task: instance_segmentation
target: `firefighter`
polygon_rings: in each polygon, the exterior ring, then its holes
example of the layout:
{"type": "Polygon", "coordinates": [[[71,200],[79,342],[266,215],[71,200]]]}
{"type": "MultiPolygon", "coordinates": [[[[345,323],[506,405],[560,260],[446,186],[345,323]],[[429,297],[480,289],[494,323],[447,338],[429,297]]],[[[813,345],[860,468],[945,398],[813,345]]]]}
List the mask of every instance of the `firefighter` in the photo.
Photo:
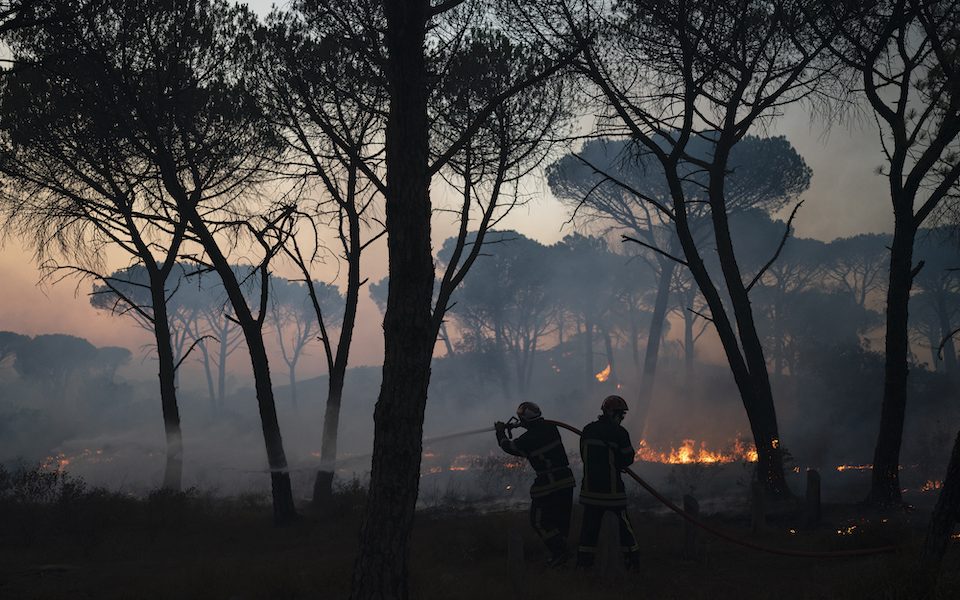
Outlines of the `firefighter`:
{"type": "Polygon", "coordinates": [[[639,549],[627,511],[627,499],[621,471],[633,463],[635,453],[627,431],[621,425],[628,408],[622,396],[611,395],[604,399],[601,406],[602,414],[593,422],[584,427],[580,443],[583,471],[579,500],[584,509],[576,567],[588,570],[593,566],[602,519],[606,511],[611,511],[618,517],[620,544],[628,570],[635,571],[639,569],[639,549]]]}
{"type": "Polygon", "coordinates": [[[548,565],[562,568],[570,557],[567,544],[572,508],[572,499],[575,482],[557,426],[544,421],[540,408],[534,402],[522,402],[517,409],[519,425],[527,430],[515,439],[508,438],[506,423],[495,422],[496,437],[501,448],[509,454],[527,458],[536,473],[536,478],[530,490],[531,501],[530,512],[531,525],[547,547],[550,554],[548,565]]]}

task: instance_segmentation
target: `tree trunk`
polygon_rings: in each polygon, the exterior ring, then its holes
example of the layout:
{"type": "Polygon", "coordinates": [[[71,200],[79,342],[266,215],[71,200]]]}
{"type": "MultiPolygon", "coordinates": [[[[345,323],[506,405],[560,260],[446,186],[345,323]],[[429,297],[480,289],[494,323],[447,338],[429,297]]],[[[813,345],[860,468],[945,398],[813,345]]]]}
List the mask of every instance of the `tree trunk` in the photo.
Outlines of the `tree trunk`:
{"type": "Polygon", "coordinates": [[[151,273],[150,281],[154,331],[158,355],[162,413],[166,440],[166,463],[162,486],[164,490],[180,491],[182,487],[183,452],[180,419],[176,394],[175,363],[170,334],[170,329],[166,303],[165,282],[159,279],[159,274],[151,273]]]}
{"type": "Polygon", "coordinates": [[[359,215],[352,211],[348,215],[350,242],[350,254],[348,258],[348,276],[343,318],[333,366],[328,375],[328,393],[324,417],[321,447],[321,467],[315,480],[313,495],[314,505],[321,506],[332,493],[332,486],[337,454],[339,419],[346,373],[356,319],[359,291],[361,286],[360,259],[361,248],[359,215]]]}
{"type": "Polygon", "coordinates": [[[940,330],[940,338],[934,347],[937,348],[940,344],[940,340],[944,340],[942,351],[944,371],[949,375],[954,375],[956,372],[956,367],[957,357],[952,334],[952,327],[950,321],[945,299],[945,290],[939,289],[936,295],[936,303],[937,313],[940,330]]]}
{"type": "Polygon", "coordinates": [[[695,364],[695,344],[694,327],[696,319],[696,315],[687,310],[684,310],[684,360],[686,385],[689,393],[693,383],[695,364]]]}
{"type": "Polygon", "coordinates": [[[225,401],[226,389],[226,364],[228,356],[229,323],[224,315],[219,333],[220,337],[218,373],[217,392],[219,405],[222,410],[225,401]]]}
{"type": "MultiPolygon", "coordinates": [[[[790,495],[783,469],[783,460],[776,413],[766,360],[756,326],[748,293],[735,254],[728,223],[724,187],[727,168],[726,159],[732,146],[725,138],[716,145],[714,168],[710,173],[709,198],[716,248],[724,279],[735,317],[738,337],[749,380],[750,392],[745,399],[745,405],[754,435],[758,455],[757,476],[768,494],[778,498],[790,495]]],[[[710,313],[716,318],[713,306],[710,313]]]]}
{"type": "Polygon", "coordinates": [[[434,344],[432,306],[434,271],[430,240],[431,208],[429,192],[427,98],[428,83],[425,60],[425,33],[431,5],[423,0],[410,0],[403,2],[383,2],[386,16],[387,78],[390,105],[385,137],[387,174],[386,215],[388,238],[389,276],[387,305],[383,323],[385,347],[382,384],[374,415],[374,443],[369,494],[361,527],[359,555],[354,566],[351,600],[408,600],[408,554],[419,481],[424,413],[434,344]]]}
{"type": "MultiPolygon", "coordinates": [[[[178,201],[178,207],[184,213],[221,280],[242,331],[249,352],[255,383],[256,396],[271,475],[274,524],[283,525],[296,519],[297,515],[294,504],[289,472],[278,421],[268,359],[263,340],[262,325],[253,315],[234,272],[203,219],[188,199],[181,197],[178,201]]],[[[176,191],[176,182],[167,188],[176,191]]]]}
{"type": "MultiPolygon", "coordinates": [[[[254,374],[256,394],[259,408],[262,430],[267,452],[268,461],[271,471],[271,482],[274,522],[278,525],[288,524],[297,517],[293,499],[292,490],[276,409],[267,356],[259,326],[250,319],[248,313],[246,319],[241,320],[254,374]]],[[[235,289],[237,294],[241,293],[238,284],[235,289]]],[[[245,311],[238,310],[238,315],[245,311]]]]}
{"type": "Polygon", "coordinates": [[[927,340],[930,348],[931,362],[930,364],[934,371],[939,373],[944,371],[943,364],[938,355],[938,350],[939,340],[933,334],[927,334],[927,340]]]}
{"type": "Polygon", "coordinates": [[[616,369],[612,339],[608,329],[605,326],[602,331],[603,335],[605,351],[610,372],[608,381],[616,382],[616,369]]]}
{"type": "MultiPolygon", "coordinates": [[[[783,471],[782,454],[772,397],[761,350],[759,356],[761,362],[759,371],[755,373],[759,345],[754,327],[753,343],[744,340],[744,346],[751,345],[752,357],[749,363],[746,347],[741,354],[740,343],[719,293],[701,257],[687,219],[685,200],[681,182],[674,165],[666,169],[674,206],[676,230],[688,267],[705,299],[741,397],[750,425],[758,455],[757,476],[767,493],[777,498],[789,494],[783,471]]],[[[720,255],[728,288],[739,288],[740,296],[732,298],[736,312],[738,331],[742,334],[753,326],[748,299],[738,272],[733,282],[729,281],[727,271],[737,271],[738,267],[729,254],[732,250],[724,207],[713,207],[714,227],[719,253],[721,244],[728,247],[720,255]],[[745,312],[744,323],[740,323],[741,312],[745,312]]]]}
{"type": "Polygon", "coordinates": [[[593,382],[595,374],[593,344],[593,334],[594,326],[592,321],[589,317],[585,315],[584,320],[584,361],[585,370],[584,374],[587,385],[587,389],[590,389],[593,382]]]}
{"type": "Polygon", "coordinates": [[[498,317],[493,324],[494,336],[496,352],[496,362],[497,370],[500,376],[501,386],[504,396],[510,397],[512,392],[510,371],[507,362],[507,354],[506,343],[504,340],[503,327],[498,317]]]}
{"type": "Polygon", "coordinates": [[[960,516],[960,435],[959,433],[952,448],[952,453],[937,503],[931,516],[926,537],[921,550],[919,567],[922,574],[923,597],[932,597],[940,574],[943,559],[950,541],[953,529],[960,516]]]}
{"type": "Polygon", "coordinates": [[[658,261],[660,265],[660,275],[654,307],[649,327],[636,408],[631,416],[631,425],[641,432],[641,437],[645,436],[647,418],[652,398],[660,346],[663,336],[663,331],[669,304],[670,288],[676,266],[674,261],[668,259],[658,261]]]}
{"type": "Polygon", "coordinates": [[[891,250],[886,311],[885,360],[884,391],[881,412],[880,427],[874,457],[871,489],[866,502],[879,506],[892,506],[901,504],[901,488],[899,480],[899,464],[906,405],[908,369],[908,306],[913,277],[912,255],[916,230],[910,218],[908,223],[902,216],[897,216],[891,250]]]}
{"type": "Polygon", "coordinates": [[[455,352],[450,339],[447,327],[445,322],[441,322],[440,328],[441,332],[440,336],[443,342],[447,357],[451,357],[455,355],[455,352]]]}
{"type": "Polygon", "coordinates": [[[296,363],[292,361],[289,367],[289,383],[291,403],[294,413],[298,413],[299,411],[296,386],[296,363]]]}
{"type": "Polygon", "coordinates": [[[202,362],[208,391],[208,397],[210,402],[212,415],[218,413],[218,407],[211,368],[210,367],[210,360],[209,351],[206,347],[206,340],[205,340],[198,343],[203,358],[202,362]]]}

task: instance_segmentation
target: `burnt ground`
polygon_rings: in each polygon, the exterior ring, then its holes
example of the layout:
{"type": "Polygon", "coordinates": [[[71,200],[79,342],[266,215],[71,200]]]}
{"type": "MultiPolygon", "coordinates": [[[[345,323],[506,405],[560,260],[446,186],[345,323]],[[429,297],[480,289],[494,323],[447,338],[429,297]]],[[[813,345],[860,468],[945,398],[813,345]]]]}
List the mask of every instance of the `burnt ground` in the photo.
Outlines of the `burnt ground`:
{"type": "MultiPolygon", "coordinates": [[[[42,502],[6,500],[0,506],[0,599],[339,599],[347,597],[363,498],[360,489],[346,490],[336,496],[336,505],[323,517],[306,513],[297,525],[278,529],[270,525],[270,509],[264,497],[218,498],[198,493],[154,494],[143,500],[103,491],[68,490],[42,502]]],[[[767,533],[750,536],[746,517],[708,515],[710,522],[769,545],[808,549],[840,549],[904,543],[902,552],[866,558],[804,559],[765,555],[704,536],[699,561],[681,559],[682,530],[678,516],[634,510],[633,517],[642,547],[643,571],[608,586],[578,571],[554,571],[543,567],[544,555],[521,510],[482,513],[464,509],[433,509],[417,514],[411,565],[411,597],[418,600],[477,599],[710,599],[856,599],[911,598],[910,571],[927,518],[925,510],[864,515],[853,505],[825,506],[824,526],[805,530],[797,513],[789,505],[770,518],[767,533]],[[523,582],[511,578],[506,549],[510,530],[520,531],[524,540],[523,582]]],[[[941,598],[960,598],[960,542],[952,543],[939,592],[941,598]]],[[[574,531],[580,526],[575,512],[574,531]]]]}

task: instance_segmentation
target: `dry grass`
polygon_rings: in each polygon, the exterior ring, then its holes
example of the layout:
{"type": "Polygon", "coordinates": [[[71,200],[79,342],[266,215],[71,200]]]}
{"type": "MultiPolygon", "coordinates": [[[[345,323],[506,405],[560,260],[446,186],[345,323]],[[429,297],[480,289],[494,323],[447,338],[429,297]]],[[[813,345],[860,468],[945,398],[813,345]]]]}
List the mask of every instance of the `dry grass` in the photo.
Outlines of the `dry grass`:
{"type": "MultiPolygon", "coordinates": [[[[0,599],[334,599],[347,598],[363,491],[349,488],[338,494],[335,507],[324,518],[307,514],[296,526],[279,529],[270,526],[268,499],[252,496],[224,499],[196,493],[156,494],[141,500],[73,485],[44,496],[28,491],[0,493],[0,599]]],[[[667,515],[634,514],[635,525],[643,546],[643,571],[609,587],[575,570],[559,572],[543,568],[544,554],[521,512],[487,513],[436,511],[419,513],[413,541],[411,595],[416,600],[503,599],[553,600],[590,598],[679,600],[756,599],[911,599],[909,569],[925,515],[896,515],[860,523],[854,536],[837,536],[835,527],[851,523],[853,507],[835,507],[828,512],[829,527],[789,534],[793,521],[788,511],[771,525],[771,532],[761,537],[766,543],[808,548],[865,547],[896,540],[908,543],[904,553],[868,558],[836,560],[797,559],[763,555],[711,539],[703,539],[703,560],[692,562],[680,559],[681,528],[677,518],[667,515]],[[516,589],[507,574],[506,537],[511,528],[522,532],[525,542],[524,583],[516,589]]],[[[953,544],[940,591],[941,598],[960,598],[960,544],[953,544]]],[[[722,524],[729,529],[744,531],[744,521],[728,520],[722,524]]]]}

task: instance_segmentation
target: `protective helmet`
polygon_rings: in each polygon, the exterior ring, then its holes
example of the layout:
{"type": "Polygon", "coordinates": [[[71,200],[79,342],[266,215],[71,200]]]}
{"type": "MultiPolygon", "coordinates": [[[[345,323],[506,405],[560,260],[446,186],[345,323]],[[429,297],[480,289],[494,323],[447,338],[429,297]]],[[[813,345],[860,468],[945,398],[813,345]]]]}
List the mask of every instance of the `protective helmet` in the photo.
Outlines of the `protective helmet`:
{"type": "Polygon", "coordinates": [[[601,407],[602,412],[607,413],[621,411],[627,411],[628,407],[625,401],[622,397],[615,395],[610,395],[603,400],[601,407]]]}
{"type": "Polygon", "coordinates": [[[542,418],[541,408],[536,404],[532,402],[523,402],[518,407],[516,413],[519,420],[523,423],[531,422],[542,418]]]}

